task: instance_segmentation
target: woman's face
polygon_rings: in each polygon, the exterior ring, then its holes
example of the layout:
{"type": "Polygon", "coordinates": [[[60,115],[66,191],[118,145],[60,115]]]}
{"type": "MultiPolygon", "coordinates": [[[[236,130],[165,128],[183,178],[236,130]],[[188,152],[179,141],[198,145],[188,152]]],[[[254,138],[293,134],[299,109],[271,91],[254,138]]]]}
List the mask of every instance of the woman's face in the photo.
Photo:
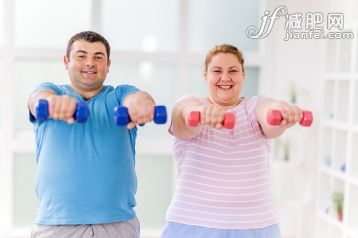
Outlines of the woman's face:
{"type": "Polygon", "coordinates": [[[207,83],[209,91],[209,96],[211,101],[216,104],[223,106],[234,106],[238,104],[240,100],[240,92],[243,84],[244,78],[244,70],[242,66],[235,55],[230,53],[219,53],[213,56],[204,74],[204,77],[207,83]]]}

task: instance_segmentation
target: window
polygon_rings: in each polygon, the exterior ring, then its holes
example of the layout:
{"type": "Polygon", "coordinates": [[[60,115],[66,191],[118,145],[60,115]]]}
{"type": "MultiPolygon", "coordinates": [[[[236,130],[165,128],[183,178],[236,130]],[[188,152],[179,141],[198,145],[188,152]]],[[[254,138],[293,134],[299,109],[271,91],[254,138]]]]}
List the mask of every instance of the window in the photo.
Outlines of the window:
{"type": "Polygon", "coordinates": [[[37,203],[34,191],[35,178],[36,164],[33,154],[20,154],[16,153],[14,157],[13,164],[13,223],[14,227],[21,227],[32,226],[34,222],[34,215],[37,209],[37,203]]]}
{"type": "Polygon", "coordinates": [[[55,48],[63,49],[66,44],[70,36],[79,31],[88,30],[90,27],[90,14],[91,6],[87,0],[78,0],[74,1],[68,0],[59,1],[53,0],[16,0],[15,5],[15,36],[14,38],[16,47],[55,48]]]}
{"type": "Polygon", "coordinates": [[[258,41],[247,38],[245,29],[251,25],[258,25],[258,21],[260,20],[259,12],[260,6],[260,0],[249,1],[251,2],[232,0],[221,1],[211,0],[196,0],[194,1],[189,1],[189,40],[190,50],[194,52],[206,52],[217,44],[226,43],[234,45],[241,49],[243,52],[256,51],[258,50],[258,41]]]}
{"type": "MultiPolygon", "coordinates": [[[[177,87],[178,89],[178,71],[174,64],[168,63],[150,62],[152,61],[145,62],[141,61],[131,62],[124,62],[112,60],[112,63],[110,68],[110,72],[107,77],[107,84],[115,85],[124,84],[129,84],[134,85],[140,89],[149,93],[152,95],[158,105],[166,105],[168,115],[169,116],[176,99],[179,97],[177,87]]],[[[159,150],[166,146],[170,146],[171,137],[167,131],[168,127],[167,125],[157,125],[150,123],[139,129],[138,145],[137,147],[140,152],[144,148],[155,148],[159,150]]]]}
{"type": "Polygon", "coordinates": [[[172,106],[179,95],[177,95],[178,81],[178,71],[176,66],[172,63],[165,63],[149,61],[124,62],[112,60],[112,64],[110,70],[107,83],[114,85],[127,84],[135,85],[142,90],[149,92],[155,99],[158,104],[167,104],[168,106],[172,106]]]}
{"type": "Polygon", "coordinates": [[[60,57],[56,59],[47,60],[31,59],[22,59],[15,62],[14,86],[16,94],[14,105],[14,119],[15,133],[17,134],[33,130],[33,125],[29,122],[28,117],[29,117],[27,105],[28,100],[31,93],[39,83],[44,82],[51,82],[57,84],[68,84],[67,78],[68,78],[66,69],[64,71],[64,66],[60,57]]]}
{"type": "Polygon", "coordinates": [[[107,36],[114,49],[121,50],[126,50],[150,52],[164,51],[171,52],[175,52],[178,48],[178,18],[179,0],[173,0],[169,1],[165,0],[152,0],[148,1],[134,0],[130,1],[120,0],[108,0],[103,2],[103,9],[101,13],[103,20],[101,26],[103,30],[103,34],[107,36]]]}

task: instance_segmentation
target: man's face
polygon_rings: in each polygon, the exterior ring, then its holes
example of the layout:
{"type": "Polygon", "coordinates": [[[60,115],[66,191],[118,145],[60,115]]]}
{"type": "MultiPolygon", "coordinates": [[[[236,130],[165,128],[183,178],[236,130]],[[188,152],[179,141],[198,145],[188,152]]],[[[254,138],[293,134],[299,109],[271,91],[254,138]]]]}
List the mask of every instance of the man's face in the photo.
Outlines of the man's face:
{"type": "Polygon", "coordinates": [[[71,86],[76,90],[80,92],[86,92],[97,91],[101,89],[104,81],[109,71],[110,61],[108,58],[105,46],[102,42],[95,42],[91,43],[84,40],[80,40],[74,42],[71,48],[69,57],[65,56],[64,61],[65,67],[68,71],[69,76],[71,81],[71,86]]]}

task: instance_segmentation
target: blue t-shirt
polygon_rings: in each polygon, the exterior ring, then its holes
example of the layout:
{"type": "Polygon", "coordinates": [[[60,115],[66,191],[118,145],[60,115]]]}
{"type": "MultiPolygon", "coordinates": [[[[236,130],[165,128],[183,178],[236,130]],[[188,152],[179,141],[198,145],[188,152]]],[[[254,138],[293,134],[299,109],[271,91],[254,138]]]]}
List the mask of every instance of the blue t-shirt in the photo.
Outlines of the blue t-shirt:
{"type": "MultiPolygon", "coordinates": [[[[115,88],[111,86],[106,86],[94,97],[87,101],[90,112],[90,116],[86,123],[79,123],[69,124],[63,121],[50,119],[40,123],[35,122],[37,168],[36,185],[36,192],[39,202],[39,208],[36,220],[37,224],[55,225],[64,224],[102,224],[129,220],[135,218],[135,196],[137,185],[135,170],[135,143],[137,128],[128,130],[126,126],[117,126],[114,121],[113,112],[115,107],[122,104],[125,97],[130,94],[139,91],[134,86],[122,85],[115,88]]],[[[78,101],[84,101],[84,98],[74,91],[67,85],[58,86],[50,83],[43,83],[35,90],[50,89],[61,95],[68,95],[73,97],[78,101]]]]}

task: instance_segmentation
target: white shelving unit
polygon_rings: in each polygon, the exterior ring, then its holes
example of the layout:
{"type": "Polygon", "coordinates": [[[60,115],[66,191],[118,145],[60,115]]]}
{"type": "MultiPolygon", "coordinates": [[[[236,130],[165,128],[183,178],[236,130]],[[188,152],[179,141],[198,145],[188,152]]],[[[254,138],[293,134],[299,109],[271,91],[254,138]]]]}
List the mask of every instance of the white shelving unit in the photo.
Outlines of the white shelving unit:
{"type": "Polygon", "coordinates": [[[326,53],[326,75],[323,82],[324,97],[323,100],[323,112],[320,137],[320,152],[318,169],[317,219],[316,238],[358,238],[358,128],[358,41],[357,37],[358,31],[358,24],[348,30],[354,32],[355,39],[351,40],[328,40],[326,53]],[[343,218],[340,220],[334,207],[332,195],[337,192],[343,193],[343,218]]]}

